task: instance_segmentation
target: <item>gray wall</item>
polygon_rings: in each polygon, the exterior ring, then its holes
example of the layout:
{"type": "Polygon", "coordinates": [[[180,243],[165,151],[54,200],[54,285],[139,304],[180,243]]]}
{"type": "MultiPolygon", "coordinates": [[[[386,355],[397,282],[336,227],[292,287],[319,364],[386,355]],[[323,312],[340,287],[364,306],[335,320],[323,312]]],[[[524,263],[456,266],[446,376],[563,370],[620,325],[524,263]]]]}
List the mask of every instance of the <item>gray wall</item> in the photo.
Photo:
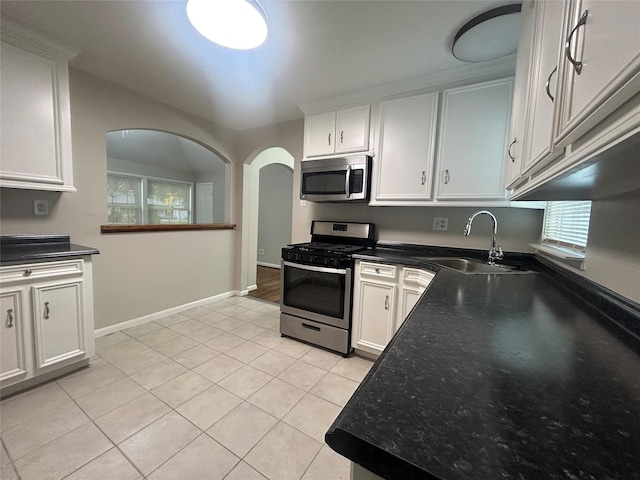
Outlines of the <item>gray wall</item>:
{"type": "Polygon", "coordinates": [[[106,150],[105,135],[108,131],[131,128],[148,128],[173,132],[209,146],[222,158],[233,159],[234,137],[233,132],[72,68],[70,72],[71,106],[74,170],[74,182],[79,192],[62,194],[1,188],[2,234],[39,233],[69,233],[73,242],[99,248],[101,254],[94,257],[94,279],[95,325],[97,329],[215,295],[234,290],[236,265],[234,261],[240,240],[237,230],[162,232],[127,234],[100,234],[100,225],[106,224],[106,150]],[[35,217],[32,213],[32,199],[48,198],[50,214],[46,217],[35,217]]]}
{"type": "Polygon", "coordinates": [[[257,261],[276,265],[280,265],[281,248],[290,243],[292,222],[291,214],[292,210],[293,171],[281,164],[272,164],[264,167],[260,170],[259,189],[258,241],[258,249],[264,249],[264,256],[258,252],[257,261]]]}

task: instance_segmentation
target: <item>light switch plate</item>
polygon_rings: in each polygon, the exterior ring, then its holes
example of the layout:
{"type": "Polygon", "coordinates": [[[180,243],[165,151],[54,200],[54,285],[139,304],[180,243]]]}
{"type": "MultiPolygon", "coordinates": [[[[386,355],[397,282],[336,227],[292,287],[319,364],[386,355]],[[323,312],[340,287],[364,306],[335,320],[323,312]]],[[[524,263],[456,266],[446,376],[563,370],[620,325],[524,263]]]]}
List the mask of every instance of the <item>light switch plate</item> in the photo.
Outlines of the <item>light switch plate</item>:
{"type": "Polygon", "coordinates": [[[33,203],[34,211],[34,215],[39,216],[46,216],[49,214],[48,207],[48,201],[46,200],[34,200],[33,203]]]}

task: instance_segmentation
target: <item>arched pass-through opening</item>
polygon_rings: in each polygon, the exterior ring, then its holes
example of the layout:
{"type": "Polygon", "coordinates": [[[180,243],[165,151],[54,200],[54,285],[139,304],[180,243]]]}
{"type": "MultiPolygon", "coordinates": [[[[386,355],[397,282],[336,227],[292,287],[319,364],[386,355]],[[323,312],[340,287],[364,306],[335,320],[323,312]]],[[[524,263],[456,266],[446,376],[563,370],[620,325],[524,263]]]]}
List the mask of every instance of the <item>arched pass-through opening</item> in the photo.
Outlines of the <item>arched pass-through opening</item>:
{"type": "MultiPolygon", "coordinates": [[[[243,207],[242,232],[241,279],[241,291],[245,294],[256,288],[256,276],[258,257],[258,228],[260,188],[260,170],[268,165],[281,164],[293,171],[294,167],[294,158],[288,151],[280,147],[270,147],[260,152],[251,160],[244,164],[243,177],[243,207]]],[[[290,192],[292,197],[294,192],[290,192]]]]}

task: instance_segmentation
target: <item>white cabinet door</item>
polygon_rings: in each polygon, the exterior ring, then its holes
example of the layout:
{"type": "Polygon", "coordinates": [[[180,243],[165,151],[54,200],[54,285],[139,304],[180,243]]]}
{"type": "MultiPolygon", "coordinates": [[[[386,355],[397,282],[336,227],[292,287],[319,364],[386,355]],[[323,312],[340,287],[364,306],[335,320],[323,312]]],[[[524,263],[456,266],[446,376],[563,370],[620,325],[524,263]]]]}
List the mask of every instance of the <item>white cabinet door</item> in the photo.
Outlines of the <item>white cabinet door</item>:
{"type": "Polygon", "coordinates": [[[432,197],[431,190],[437,118],[438,92],[429,94],[383,102],[381,106],[381,116],[378,169],[375,199],[380,200],[428,200],[432,197]]]}
{"type": "Polygon", "coordinates": [[[536,13],[533,61],[531,67],[530,100],[527,113],[527,138],[523,163],[523,172],[527,172],[536,166],[541,166],[549,162],[562,153],[562,149],[552,150],[553,140],[553,127],[555,103],[560,100],[557,95],[558,63],[558,47],[562,38],[562,29],[564,6],[563,2],[557,1],[539,1],[536,5],[536,13]]]}
{"type": "Polygon", "coordinates": [[[308,157],[334,154],[335,144],[335,130],[336,112],[330,112],[305,116],[305,155],[308,157]]]}
{"type": "Polygon", "coordinates": [[[0,58],[0,113],[0,131],[2,158],[0,166],[0,187],[61,191],[74,191],[72,174],[70,108],[67,59],[72,56],[56,50],[54,46],[40,44],[32,38],[25,40],[14,32],[15,27],[3,24],[0,58]]]}
{"type": "Polygon", "coordinates": [[[42,368],[85,354],[84,340],[82,280],[72,280],[41,285],[32,286],[32,297],[35,335],[36,359],[36,368],[42,368]]]}
{"type": "Polygon", "coordinates": [[[434,277],[435,273],[415,268],[407,267],[403,267],[402,271],[401,292],[400,300],[398,306],[398,313],[396,317],[396,324],[393,332],[397,331],[404,322],[434,277]]]}
{"type": "Polygon", "coordinates": [[[0,295],[0,313],[2,323],[0,327],[0,382],[4,382],[10,380],[16,380],[27,373],[27,368],[25,363],[24,338],[24,316],[22,311],[23,291],[21,288],[4,290],[0,295]]]}
{"type": "Polygon", "coordinates": [[[370,105],[365,105],[305,116],[305,157],[326,156],[330,155],[364,151],[368,150],[369,144],[370,118],[370,105]]]}
{"type": "Polygon", "coordinates": [[[359,309],[357,313],[359,320],[354,347],[373,353],[381,354],[394,332],[395,292],[397,287],[392,284],[370,280],[361,280],[359,292],[359,309]]]}
{"type": "Polygon", "coordinates": [[[364,151],[368,150],[370,130],[370,105],[360,106],[336,111],[335,136],[335,153],[347,153],[364,151]]]}
{"type": "Polygon", "coordinates": [[[513,78],[446,90],[443,94],[443,108],[441,116],[440,135],[438,154],[439,175],[438,182],[438,199],[503,199],[505,195],[504,170],[508,140],[513,91],[513,78]]]}
{"type": "Polygon", "coordinates": [[[565,56],[564,69],[564,88],[557,140],[558,144],[563,146],[576,140],[630,98],[640,91],[640,3],[636,0],[583,0],[570,2],[572,7],[568,23],[565,29],[570,47],[568,52],[562,49],[565,56]],[[569,55],[574,61],[581,62],[580,72],[569,60],[569,55]]]}
{"type": "Polygon", "coordinates": [[[526,1],[522,3],[521,16],[521,30],[518,47],[512,112],[509,144],[507,152],[506,185],[508,189],[519,180],[521,176],[523,148],[525,136],[526,113],[532,55],[535,12],[533,1],[526,1]]]}

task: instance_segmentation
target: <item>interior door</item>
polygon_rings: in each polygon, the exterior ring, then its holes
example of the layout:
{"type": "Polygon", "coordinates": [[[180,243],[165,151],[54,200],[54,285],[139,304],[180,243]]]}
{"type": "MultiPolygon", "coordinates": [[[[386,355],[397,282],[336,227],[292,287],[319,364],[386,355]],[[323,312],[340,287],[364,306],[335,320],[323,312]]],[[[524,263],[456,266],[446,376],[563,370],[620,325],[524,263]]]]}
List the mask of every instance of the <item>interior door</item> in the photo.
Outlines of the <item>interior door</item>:
{"type": "Polygon", "coordinates": [[[209,182],[210,183],[196,183],[196,223],[201,224],[213,223],[213,183],[209,182]]]}

